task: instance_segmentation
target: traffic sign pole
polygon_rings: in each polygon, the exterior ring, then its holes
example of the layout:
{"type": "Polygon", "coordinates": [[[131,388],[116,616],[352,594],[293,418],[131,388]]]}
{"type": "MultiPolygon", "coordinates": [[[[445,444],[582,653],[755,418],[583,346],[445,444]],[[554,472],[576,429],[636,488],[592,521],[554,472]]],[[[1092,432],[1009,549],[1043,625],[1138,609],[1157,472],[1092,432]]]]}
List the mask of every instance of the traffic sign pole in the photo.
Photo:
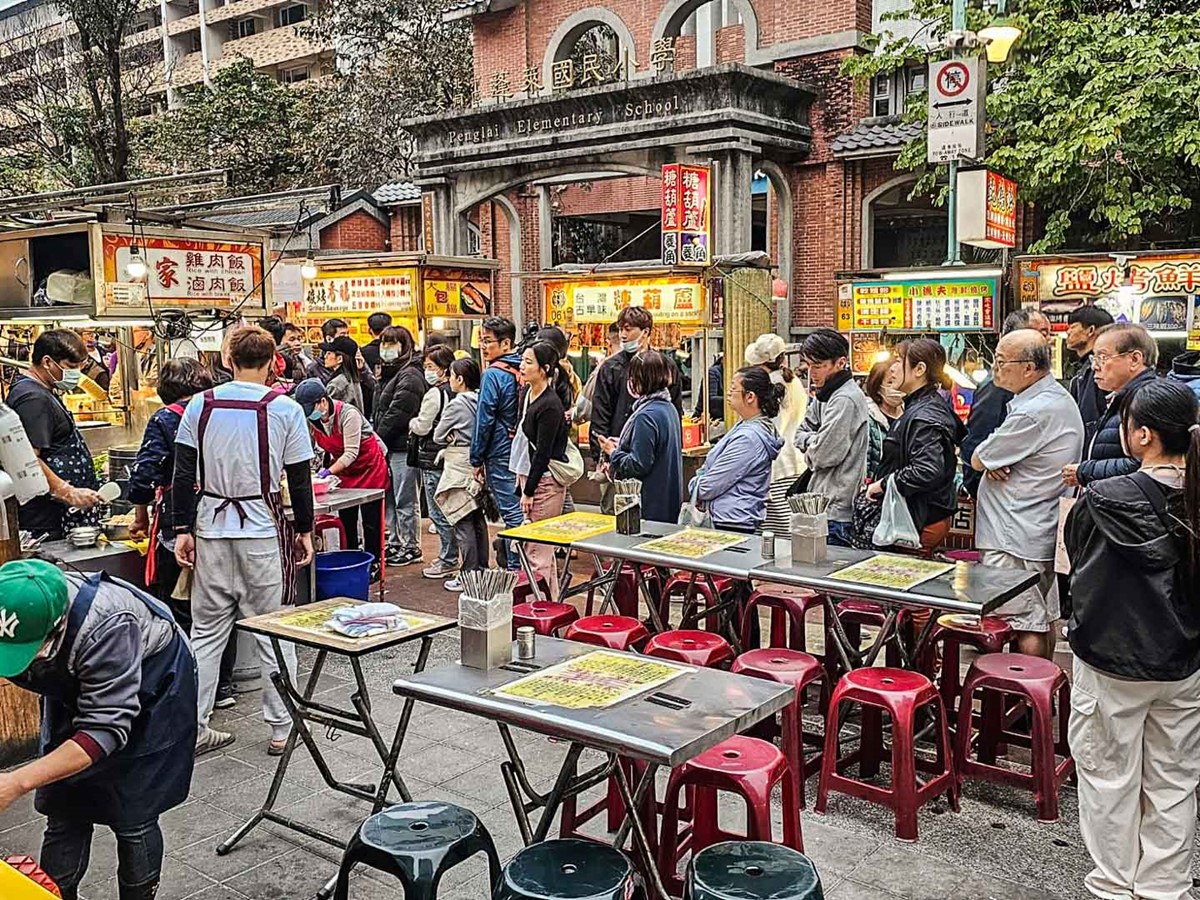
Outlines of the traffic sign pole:
{"type": "MultiPolygon", "coordinates": [[[[949,179],[947,209],[948,216],[947,235],[947,253],[944,265],[949,266],[963,265],[959,243],[957,237],[957,180],[959,165],[958,160],[952,160],[949,164],[949,179]]],[[[966,0],[953,0],[951,30],[961,32],[966,30],[966,0]]],[[[953,51],[953,57],[957,58],[957,51],[953,51]]]]}

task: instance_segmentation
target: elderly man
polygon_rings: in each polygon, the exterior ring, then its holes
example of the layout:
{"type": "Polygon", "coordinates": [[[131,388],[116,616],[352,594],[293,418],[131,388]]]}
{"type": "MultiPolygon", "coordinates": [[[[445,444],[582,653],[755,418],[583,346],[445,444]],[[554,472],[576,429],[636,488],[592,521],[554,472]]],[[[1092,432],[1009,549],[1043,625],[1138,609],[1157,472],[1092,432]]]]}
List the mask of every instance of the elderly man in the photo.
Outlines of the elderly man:
{"type": "Polygon", "coordinates": [[[1084,304],[1071,312],[1068,317],[1068,329],[1065,340],[1066,347],[1079,357],[1079,369],[1069,384],[1069,390],[1079,407],[1085,428],[1085,445],[1090,442],[1105,407],[1105,394],[1096,386],[1092,355],[1097,340],[1102,329],[1114,323],[1113,317],[1104,309],[1093,304],[1084,304]]]}
{"type": "Polygon", "coordinates": [[[1107,404],[1096,426],[1094,435],[1086,448],[1082,463],[1063,466],[1062,479],[1069,486],[1074,487],[1111,477],[1130,474],[1139,468],[1138,461],[1127,455],[1122,446],[1120,435],[1120,409],[1125,397],[1156,377],[1157,345],[1148,331],[1139,325],[1121,323],[1104,327],[1095,343],[1092,358],[1096,386],[1107,395],[1107,404]]]}
{"type": "Polygon", "coordinates": [[[1053,378],[1049,345],[1039,332],[1023,328],[1001,338],[994,361],[993,376],[996,386],[1013,394],[1004,422],[976,448],[971,458],[972,469],[985,473],[979,488],[975,542],[985,564],[1036,572],[1040,582],[1000,607],[993,613],[1005,619],[1016,630],[1020,652],[1052,658],[1055,640],[1052,628],[1060,613],[1054,567],[1059,499],[1064,491],[1060,475],[1063,466],[1077,459],[1082,451],[1084,430],[1082,419],[1072,396],[1053,378]]]}

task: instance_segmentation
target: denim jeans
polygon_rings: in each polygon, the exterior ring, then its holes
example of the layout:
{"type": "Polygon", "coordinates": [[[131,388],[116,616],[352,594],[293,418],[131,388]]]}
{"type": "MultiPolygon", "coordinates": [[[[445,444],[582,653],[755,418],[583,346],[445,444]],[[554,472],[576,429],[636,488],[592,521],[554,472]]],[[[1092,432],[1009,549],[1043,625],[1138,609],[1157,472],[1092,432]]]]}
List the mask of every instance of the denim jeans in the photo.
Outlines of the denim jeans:
{"type": "Polygon", "coordinates": [[[395,501],[393,529],[396,545],[403,550],[420,551],[419,518],[417,489],[419,470],[408,465],[406,452],[398,451],[388,455],[395,501]]]}
{"type": "Polygon", "coordinates": [[[848,547],[852,547],[851,540],[853,527],[851,522],[842,522],[830,521],[828,524],[828,534],[827,543],[832,546],[848,547]]]}
{"type": "Polygon", "coordinates": [[[443,471],[423,469],[421,475],[423,481],[429,515],[438,533],[440,544],[439,560],[446,566],[458,566],[459,550],[453,529],[439,508],[435,500],[436,489],[443,471]]]}
{"type": "MultiPolygon", "coordinates": [[[[486,461],[486,478],[487,486],[492,493],[505,525],[509,528],[519,527],[524,521],[517,489],[517,477],[510,471],[508,458],[500,457],[486,461]]],[[[518,570],[520,566],[519,559],[510,544],[507,548],[508,568],[518,570]]]]}
{"type": "MultiPolygon", "coordinates": [[[[117,846],[119,900],[153,900],[160,877],[164,851],[163,837],[157,818],[137,826],[114,828],[117,846]]],[[[58,886],[65,900],[77,900],[79,884],[83,879],[88,868],[94,825],[51,818],[47,822],[42,845],[41,865],[58,886]]]]}

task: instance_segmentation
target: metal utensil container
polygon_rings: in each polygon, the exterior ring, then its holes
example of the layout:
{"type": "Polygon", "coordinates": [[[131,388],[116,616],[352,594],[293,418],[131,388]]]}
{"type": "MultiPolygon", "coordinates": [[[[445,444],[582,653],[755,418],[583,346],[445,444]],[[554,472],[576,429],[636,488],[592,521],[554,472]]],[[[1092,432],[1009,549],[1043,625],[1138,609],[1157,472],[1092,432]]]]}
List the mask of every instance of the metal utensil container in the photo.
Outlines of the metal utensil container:
{"type": "Polygon", "coordinates": [[[793,562],[810,564],[824,561],[827,555],[828,521],[826,512],[815,515],[803,513],[793,513],[790,520],[791,542],[791,557],[793,562]]]}

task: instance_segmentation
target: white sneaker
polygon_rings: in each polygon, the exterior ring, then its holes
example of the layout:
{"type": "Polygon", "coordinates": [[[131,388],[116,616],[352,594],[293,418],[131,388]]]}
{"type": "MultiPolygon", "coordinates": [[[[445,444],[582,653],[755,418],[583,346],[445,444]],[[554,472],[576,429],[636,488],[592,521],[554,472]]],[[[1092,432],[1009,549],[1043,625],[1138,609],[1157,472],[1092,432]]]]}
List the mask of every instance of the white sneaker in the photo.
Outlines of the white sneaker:
{"type": "Polygon", "coordinates": [[[219,731],[206,726],[197,736],[194,756],[200,756],[221,749],[235,742],[235,736],[231,733],[219,731]]]}
{"type": "Polygon", "coordinates": [[[447,564],[437,558],[431,565],[422,570],[423,577],[431,579],[441,579],[453,575],[458,572],[458,566],[451,564],[447,564]]]}
{"type": "Polygon", "coordinates": [[[457,576],[456,576],[444,581],[443,585],[444,589],[451,592],[462,592],[462,585],[457,576]]]}
{"type": "Polygon", "coordinates": [[[431,521],[427,529],[428,533],[431,535],[437,535],[437,530],[436,525],[431,521]]]}

